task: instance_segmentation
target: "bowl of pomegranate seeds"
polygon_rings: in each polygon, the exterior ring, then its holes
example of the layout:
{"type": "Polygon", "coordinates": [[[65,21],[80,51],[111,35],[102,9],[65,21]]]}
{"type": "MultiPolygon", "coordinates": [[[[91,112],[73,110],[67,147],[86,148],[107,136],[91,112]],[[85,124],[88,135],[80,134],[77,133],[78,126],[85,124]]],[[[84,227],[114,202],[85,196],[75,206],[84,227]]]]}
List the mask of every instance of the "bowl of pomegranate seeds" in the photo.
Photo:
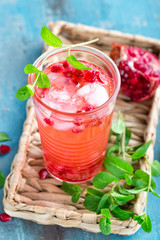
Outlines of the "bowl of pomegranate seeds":
{"type": "Polygon", "coordinates": [[[139,102],[143,100],[150,99],[148,98],[152,97],[160,83],[160,63],[156,55],[154,55],[154,54],[137,47],[129,46],[123,44],[113,43],[112,48],[113,48],[110,54],[110,56],[114,61],[118,67],[121,77],[121,89],[122,93],[130,97],[132,101],[139,102]]]}

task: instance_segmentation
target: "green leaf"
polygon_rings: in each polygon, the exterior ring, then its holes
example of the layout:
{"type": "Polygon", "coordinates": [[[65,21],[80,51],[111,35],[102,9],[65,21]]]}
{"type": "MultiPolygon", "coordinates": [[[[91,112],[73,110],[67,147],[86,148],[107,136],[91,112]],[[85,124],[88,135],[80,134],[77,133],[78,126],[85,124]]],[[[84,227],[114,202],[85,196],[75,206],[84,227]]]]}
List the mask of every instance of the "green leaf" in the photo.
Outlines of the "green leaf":
{"type": "Polygon", "coordinates": [[[144,214],[140,216],[134,215],[133,219],[138,222],[138,224],[142,225],[140,224],[142,224],[144,220],[145,214],[144,214]]]}
{"type": "Polygon", "coordinates": [[[108,173],[104,172],[99,172],[93,179],[93,183],[94,187],[95,187],[99,189],[103,189],[110,183],[114,181],[117,182],[118,180],[119,179],[114,176],[108,173]]]}
{"type": "Polygon", "coordinates": [[[114,133],[121,134],[125,131],[125,123],[122,119],[118,119],[118,120],[112,123],[111,128],[114,133]]]}
{"type": "Polygon", "coordinates": [[[72,196],[72,201],[73,203],[77,203],[80,197],[80,192],[75,192],[72,196]]]}
{"type": "Polygon", "coordinates": [[[144,218],[144,219],[141,225],[143,230],[148,233],[150,233],[152,230],[152,224],[149,216],[147,214],[144,218]]]}
{"type": "Polygon", "coordinates": [[[119,146],[118,145],[114,145],[110,147],[107,149],[107,156],[111,155],[113,152],[118,152],[119,150],[119,146]]]}
{"type": "MultiPolygon", "coordinates": [[[[133,179],[132,177],[132,182],[133,186],[134,186],[140,189],[148,187],[149,181],[149,174],[141,170],[136,170],[133,179]]],[[[152,177],[151,182],[151,186],[153,190],[156,188],[156,184],[154,180],[153,179],[152,177]]]]}
{"type": "Polygon", "coordinates": [[[115,200],[120,201],[127,202],[135,198],[135,196],[133,195],[123,195],[116,192],[112,192],[111,194],[113,198],[114,197],[115,200]]]}
{"type": "Polygon", "coordinates": [[[125,179],[125,174],[131,174],[133,173],[133,169],[132,165],[122,159],[118,157],[112,156],[110,155],[105,158],[104,163],[105,167],[110,173],[118,178],[123,179],[125,179]]]}
{"type": "Polygon", "coordinates": [[[160,163],[156,160],[154,160],[151,166],[151,172],[154,177],[156,177],[160,176],[160,163]]]}
{"type": "Polygon", "coordinates": [[[37,73],[35,77],[35,78],[39,77],[38,78],[36,83],[39,88],[50,88],[51,86],[49,78],[45,73],[37,73]]]}
{"type": "Polygon", "coordinates": [[[33,89],[32,85],[27,85],[23,86],[19,89],[17,90],[16,94],[16,98],[19,100],[24,101],[29,98],[29,97],[34,95],[34,87],[33,89]]]}
{"type": "Polygon", "coordinates": [[[151,187],[150,191],[151,189],[152,194],[158,197],[160,197],[159,193],[158,195],[151,187]]]}
{"type": "Polygon", "coordinates": [[[101,209],[106,208],[107,208],[111,205],[112,201],[111,196],[110,198],[109,194],[106,193],[100,200],[97,207],[97,213],[99,214],[101,211],[101,209]]]}
{"type": "Polygon", "coordinates": [[[125,146],[127,146],[131,137],[131,130],[129,130],[126,126],[125,133],[125,146]]]}
{"type": "Polygon", "coordinates": [[[127,191],[129,190],[123,187],[120,187],[119,185],[118,189],[119,193],[123,194],[124,195],[129,195],[131,194],[127,191]]]}
{"type": "Polygon", "coordinates": [[[2,141],[6,141],[11,140],[8,135],[9,134],[7,134],[4,132],[0,132],[0,143],[2,141]]]}
{"type": "Polygon", "coordinates": [[[0,170],[0,189],[3,188],[5,182],[5,178],[2,172],[0,170]]]}
{"type": "Polygon", "coordinates": [[[76,57],[72,55],[71,55],[66,58],[70,65],[71,65],[75,68],[81,70],[91,70],[91,68],[87,67],[82,63],[77,60],[79,59],[76,59],[76,57]]]}
{"type": "Polygon", "coordinates": [[[132,176],[128,174],[125,174],[125,179],[128,185],[131,186],[132,184],[132,176]]]}
{"type": "Polygon", "coordinates": [[[101,191],[91,188],[87,188],[87,192],[88,194],[97,196],[102,197],[105,193],[101,191]]]}
{"type": "Polygon", "coordinates": [[[31,64],[27,64],[24,69],[25,74],[36,73],[38,73],[43,72],[41,71],[35,67],[35,66],[31,64]]]}
{"type": "Polygon", "coordinates": [[[84,207],[89,210],[95,212],[97,211],[98,205],[101,199],[101,197],[88,194],[86,194],[84,203],[84,207]]]}
{"type": "Polygon", "coordinates": [[[134,161],[138,159],[139,159],[144,156],[147,150],[152,142],[152,140],[151,140],[147,142],[141,146],[131,155],[132,161],[134,161]]]}
{"type": "Polygon", "coordinates": [[[132,217],[133,217],[133,213],[131,212],[126,211],[121,209],[121,208],[118,207],[113,210],[111,212],[113,216],[120,219],[121,220],[126,220],[132,217]]]}
{"type": "Polygon", "coordinates": [[[101,231],[104,235],[109,235],[111,232],[111,227],[110,222],[109,224],[105,218],[101,218],[99,222],[99,226],[101,231]]]}
{"type": "Polygon", "coordinates": [[[101,209],[101,213],[104,217],[108,218],[112,217],[111,216],[109,209],[105,208],[103,209],[101,209]]]}
{"type": "Polygon", "coordinates": [[[71,195],[74,195],[76,193],[81,193],[81,188],[77,185],[68,183],[64,181],[63,180],[62,186],[62,190],[67,193],[71,195]]]}
{"type": "Polygon", "coordinates": [[[111,211],[118,207],[118,205],[114,203],[115,204],[111,204],[109,207],[110,211],[111,211]]]}
{"type": "Polygon", "coordinates": [[[62,47],[62,43],[61,39],[60,39],[56,36],[44,25],[41,30],[41,36],[44,41],[49,45],[55,47],[62,47]]]}
{"type": "Polygon", "coordinates": [[[127,192],[133,194],[139,194],[139,193],[147,190],[147,188],[135,188],[131,189],[126,189],[127,192]]]}

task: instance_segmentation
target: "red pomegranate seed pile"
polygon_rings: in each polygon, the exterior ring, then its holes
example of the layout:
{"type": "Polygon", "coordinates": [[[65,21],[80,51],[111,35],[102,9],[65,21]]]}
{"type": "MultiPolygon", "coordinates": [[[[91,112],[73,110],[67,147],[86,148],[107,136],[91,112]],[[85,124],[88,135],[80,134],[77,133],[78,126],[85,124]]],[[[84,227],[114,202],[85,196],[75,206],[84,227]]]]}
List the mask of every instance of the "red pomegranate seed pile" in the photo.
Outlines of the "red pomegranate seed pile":
{"type": "Polygon", "coordinates": [[[119,44],[115,43],[113,45],[113,49],[110,55],[110,56],[115,62],[120,72],[121,78],[121,91],[128,96],[134,101],[137,102],[148,99],[149,98],[153,95],[156,89],[160,83],[160,63],[156,55],[153,54],[140,48],[134,47],[130,47],[123,44],[119,44]]]}
{"type": "Polygon", "coordinates": [[[3,222],[11,221],[11,217],[7,214],[6,213],[2,213],[1,215],[0,213],[0,221],[3,222]]]}
{"type": "Polygon", "coordinates": [[[6,145],[0,145],[0,153],[3,154],[9,153],[11,150],[10,146],[6,145]]]}

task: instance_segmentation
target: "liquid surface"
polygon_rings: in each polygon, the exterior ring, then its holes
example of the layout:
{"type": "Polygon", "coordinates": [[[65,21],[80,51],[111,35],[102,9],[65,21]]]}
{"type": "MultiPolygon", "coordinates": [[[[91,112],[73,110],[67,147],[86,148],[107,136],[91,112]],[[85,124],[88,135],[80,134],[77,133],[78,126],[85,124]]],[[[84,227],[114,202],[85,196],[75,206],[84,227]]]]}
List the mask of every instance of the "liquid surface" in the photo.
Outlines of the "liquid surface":
{"type": "Polygon", "coordinates": [[[97,66],[93,64],[82,61],[88,67],[92,68],[92,70],[78,70],[74,68],[66,61],[60,62],[57,64],[51,65],[45,69],[45,72],[48,76],[50,80],[51,84],[51,88],[45,89],[36,88],[36,92],[43,102],[54,109],[64,112],[74,113],[79,112],[83,112],[95,109],[103,104],[108,100],[112,93],[112,82],[105,71],[97,66]]]}

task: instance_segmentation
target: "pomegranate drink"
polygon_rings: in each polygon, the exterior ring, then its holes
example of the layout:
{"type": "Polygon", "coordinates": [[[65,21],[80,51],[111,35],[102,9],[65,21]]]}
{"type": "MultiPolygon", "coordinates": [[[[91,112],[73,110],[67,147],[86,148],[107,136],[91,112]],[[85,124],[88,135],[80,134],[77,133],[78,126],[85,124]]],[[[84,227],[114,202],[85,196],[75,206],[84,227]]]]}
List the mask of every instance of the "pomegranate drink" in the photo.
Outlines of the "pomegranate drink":
{"type": "MultiPolygon", "coordinates": [[[[65,51],[54,54],[48,58],[48,62],[44,67],[44,71],[50,79],[51,87],[44,89],[35,87],[34,103],[42,144],[42,148],[44,157],[45,165],[51,175],[60,180],[71,182],[80,182],[85,181],[91,178],[101,170],[103,165],[103,161],[106,153],[106,148],[110,130],[112,113],[119,88],[119,74],[113,62],[104,54],[92,48],[81,48],[73,50],[74,54],[80,54],[79,60],[86,66],[91,68],[91,70],[79,70],[74,68],[64,59],[65,51]]],[[[38,66],[46,55],[44,54],[36,61],[35,66],[38,66]]],[[[34,81],[34,76],[30,76],[29,81],[34,81]]]]}

